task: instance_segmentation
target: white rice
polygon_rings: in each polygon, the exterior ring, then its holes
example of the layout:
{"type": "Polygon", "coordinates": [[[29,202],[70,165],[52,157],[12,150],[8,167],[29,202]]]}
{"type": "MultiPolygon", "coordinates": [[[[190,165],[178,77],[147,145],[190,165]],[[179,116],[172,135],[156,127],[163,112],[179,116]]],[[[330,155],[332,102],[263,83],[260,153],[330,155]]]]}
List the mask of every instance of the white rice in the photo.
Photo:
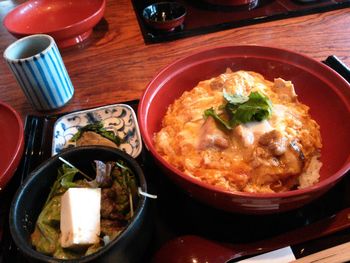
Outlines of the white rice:
{"type": "Polygon", "coordinates": [[[302,173],[299,177],[299,187],[297,188],[301,189],[312,186],[318,182],[319,180],[320,175],[320,171],[322,164],[319,160],[318,157],[320,156],[313,156],[310,161],[308,166],[305,172],[302,173]]]}

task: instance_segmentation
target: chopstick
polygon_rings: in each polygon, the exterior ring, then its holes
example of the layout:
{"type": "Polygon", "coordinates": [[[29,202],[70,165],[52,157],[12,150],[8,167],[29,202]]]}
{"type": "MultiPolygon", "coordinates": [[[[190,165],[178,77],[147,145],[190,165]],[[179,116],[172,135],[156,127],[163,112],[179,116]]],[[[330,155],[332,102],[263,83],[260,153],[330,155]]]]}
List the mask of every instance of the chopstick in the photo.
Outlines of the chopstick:
{"type": "Polygon", "coordinates": [[[291,262],[296,263],[310,263],[314,262],[321,263],[338,263],[349,262],[350,260],[350,242],[348,242],[343,244],[326,249],[321,251],[304,257],[291,262]]]}

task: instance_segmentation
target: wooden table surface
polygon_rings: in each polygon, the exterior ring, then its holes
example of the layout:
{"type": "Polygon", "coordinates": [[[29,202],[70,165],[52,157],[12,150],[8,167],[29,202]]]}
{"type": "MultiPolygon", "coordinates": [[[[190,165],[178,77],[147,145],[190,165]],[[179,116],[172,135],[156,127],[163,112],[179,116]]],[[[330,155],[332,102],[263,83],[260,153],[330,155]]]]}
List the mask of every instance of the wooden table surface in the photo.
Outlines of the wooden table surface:
{"type": "MultiPolygon", "coordinates": [[[[322,13],[262,23],[183,39],[165,43],[146,45],[144,41],[130,0],[107,0],[107,4],[104,19],[96,26],[92,35],[84,45],[71,48],[61,51],[63,59],[75,88],[74,98],[63,108],[52,113],[66,112],[130,100],[139,99],[149,81],[164,67],[175,60],[204,49],[227,45],[256,44],[284,48],[305,54],[319,61],[323,60],[330,55],[335,55],[350,66],[350,9],[348,8],[322,13]]],[[[26,114],[43,114],[34,110],[28,102],[2,58],[0,64],[0,100],[9,104],[17,110],[24,120],[26,114]]],[[[0,49],[1,53],[16,39],[1,25],[0,30],[0,49]]],[[[0,16],[2,21],[7,13],[19,3],[24,1],[6,0],[0,0],[0,16]]]]}

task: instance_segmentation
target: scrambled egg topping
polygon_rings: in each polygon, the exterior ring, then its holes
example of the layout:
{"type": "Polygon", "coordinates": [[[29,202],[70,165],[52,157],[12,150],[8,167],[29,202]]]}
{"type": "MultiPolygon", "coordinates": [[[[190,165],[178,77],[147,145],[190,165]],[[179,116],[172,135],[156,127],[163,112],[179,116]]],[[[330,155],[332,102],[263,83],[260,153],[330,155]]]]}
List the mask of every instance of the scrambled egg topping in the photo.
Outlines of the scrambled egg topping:
{"type": "Polygon", "coordinates": [[[225,190],[236,191],[265,193],[280,192],[311,186],[318,181],[321,164],[319,160],[322,145],[319,125],[312,119],[308,112],[309,108],[298,101],[293,84],[280,78],[276,78],[272,83],[259,74],[254,72],[241,71],[233,72],[228,69],[225,73],[211,79],[202,81],[192,90],[184,92],[182,96],[169,106],[162,123],[162,128],[154,137],[156,148],[162,157],[177,168],[192,177],[225,190]],[[253,92],[258,92],[269,99],[272,104],[272,113],[267,119],[237,124],[228,130],[211,116],[205,116],[204,112],[210,108],[225,119],[225,113],[223,109],[225,103],[224,92],[240,96],[248,96],[253,92]]]}

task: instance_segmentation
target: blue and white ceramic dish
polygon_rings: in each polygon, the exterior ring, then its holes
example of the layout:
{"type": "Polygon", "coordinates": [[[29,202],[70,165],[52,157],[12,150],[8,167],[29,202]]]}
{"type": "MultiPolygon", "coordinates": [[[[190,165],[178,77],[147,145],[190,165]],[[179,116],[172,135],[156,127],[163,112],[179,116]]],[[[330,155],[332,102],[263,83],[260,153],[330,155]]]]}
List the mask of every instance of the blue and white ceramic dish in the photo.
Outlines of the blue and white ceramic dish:
{"type": "Polygon", "coordinates": [[[78,129],[85,126],[99,121],[103,123],[104,127],[108,130],[112,131],[124,141],[118,148],[135,158],[139,155],[142,149],[142,142],[135,112],[131,107],[125,104],[115,104],[113,105],[105,106],[93,109],[76,112],[65,115],[58,119],[55,124],[53,130],[52,152],[52,156],[60,153],[64,148],[75,147],[75,143],[70,141],[73,135],[78,132],[78,129]]]}

